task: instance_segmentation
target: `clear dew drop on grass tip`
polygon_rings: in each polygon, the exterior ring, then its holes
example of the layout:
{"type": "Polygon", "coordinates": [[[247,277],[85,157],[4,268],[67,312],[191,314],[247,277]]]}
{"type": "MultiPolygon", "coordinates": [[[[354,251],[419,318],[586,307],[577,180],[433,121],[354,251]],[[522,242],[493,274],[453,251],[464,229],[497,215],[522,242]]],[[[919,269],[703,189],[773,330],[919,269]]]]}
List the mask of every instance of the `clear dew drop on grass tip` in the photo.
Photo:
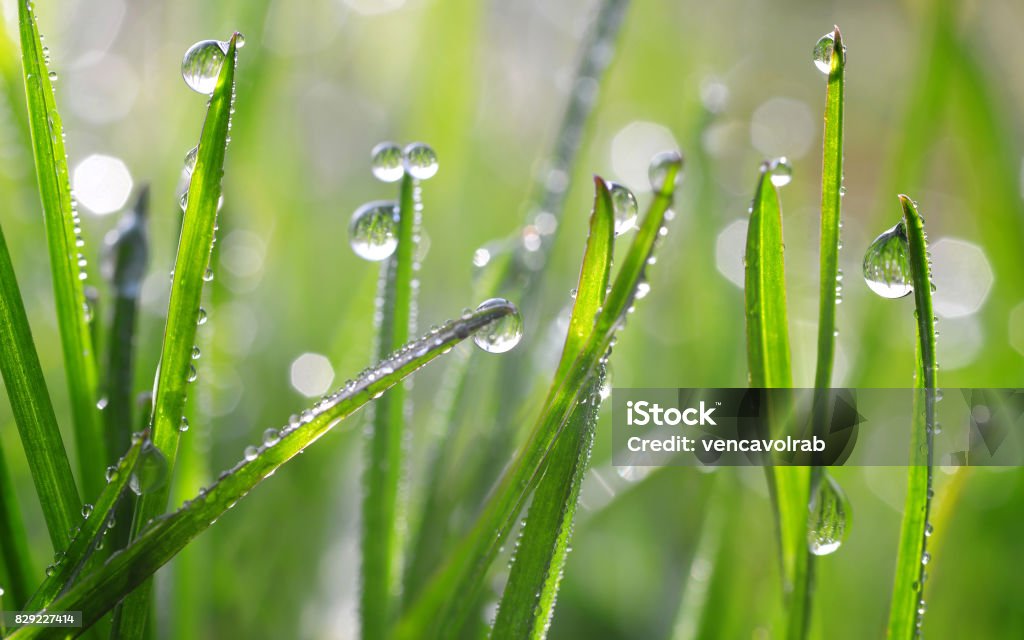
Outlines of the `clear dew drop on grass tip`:
{"type": "Polygon", "coordinates": [[[651,159],[648,172],[652,190],[658,193],[664,192],[669,185],[666,184],[670,171],[675,171],[674,185],[678,185],[681,180],[684,161],[680,153],[674,150],[672,151],[663,151],[656,154],[651,159]]]}
{"type": "Polygon", "coordinates": [[[354,252],[361,258],[371,261],[381,261],[391,256],[397,247],[398,241],[398,204],[393,201],[373,201],[363,205],[354,212],[349,225],[349,242],[354,252]]]}
{"type": "Polygon", "coordinates": [[[844,540],[850,527],[851,511],[845,495],[834,479],[827,472],[823,472],[812,491],[808,509],[808,524],[807,531],[808,547],[811,553],[819,556],[831,554],[837,550],[844,540]]]}
{"type": "MultiPolygon", "coordinates": [[[[495,321],[473,336],[474,343],[481,349],[489,353],[501,354],[509,351],[519,344],[523,334],[522,318],[518,310],[513,307],[515,311],[495,321]]],[[[502,306],[511,304],[508,300],[500,298],[493,298],[483,302],[477,307],[477,311],[500,305],[502,306]]]]}
{"type": "Polygon", "coordinates": [[[395,182],[401,179],[405,172],[403,152],[400,146],[392,142],[382,142],[375,146],[371,153],[371,167],[374,177],[383,182],[395,182]]]}
{"type": "Polygon", "coordinates": [[[404,169],[414,178],[421,180],[426,180],[432,178],[437,172],[439,167],[437,156],[433,148],[426,144],[421,142],[415,142],[406,146],[403,153],[404,157],[404,169]]]}
{"type": "Polygon", "coordinates": [[[791,181],[793,173],[792,166],[787,157],[782,156],[772,160],[769,164],[768,170],[770,174],[770,178],[773,185],[777,187],[787,186],[791,181]]]}
{"type": "Polygon", "coordinates": [[[634,228],[638,215],[638,205],[635,195],[626,187],[616,182],[607,182],[612,203],[615,221],[615,236],[620,235],[634,228]]]}
{"type": "Polygon", "coordinates": [[[878,295],[888,299],[902,298],[913,291],[908,254],[908,245],[906,229],[901,220],[898,224],[879,235],[871,244],[866,251],[863,263],[863,273],[867,286],[878,295]]]}
{"type": "Polygon", "coordinates": [[[821,37],[814,46],[813,55],[814,65],[823,73],[828,75],[831,71],[831,65],[834,48],[834,34],[830,32],[821,37]]]}

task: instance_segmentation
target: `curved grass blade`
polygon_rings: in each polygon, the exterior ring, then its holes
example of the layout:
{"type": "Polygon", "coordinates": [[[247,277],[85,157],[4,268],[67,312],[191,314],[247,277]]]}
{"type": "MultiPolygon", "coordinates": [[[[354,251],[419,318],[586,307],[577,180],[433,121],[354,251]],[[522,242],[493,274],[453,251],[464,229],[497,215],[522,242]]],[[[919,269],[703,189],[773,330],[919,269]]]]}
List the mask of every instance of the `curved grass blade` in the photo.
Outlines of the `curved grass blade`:
{"type": "MultiPolygon", "coordinates": [[[[81,504],[34,343],[5,238],[0,230],[0,347],[0,367],[22,444],[54,549],[62,549],[69,541],[68,532],[74,525],[81,504]]],[[[12,524],[12,533],[19,530],[12,524]]]]}
{"type": "MultiPolygon", "coordinates": [[[[538,215],[545,214],[561,219],[568,190],[562,181],[549,179],[552,175],[569,177],[573,175],[588,120],[598,102],[593,95],[593,86],[600,86],[609,63],[629,4],[628,0],[602,0],[581,44],[571,92],[542,171],[537,175],[526,205],[526,224],[534,224],[538,215]]],[[[406,574],[405,596],[413,600],[443,555],[444,544],[452,533],[446,525],[449,519],[443,515],[449,507],[445,497],[450,488],[442,473],[452,466],[450,443],[460,435],[457,431],[464,422],[458,418],[474,353],[467,357],[450,363],[446,374],[445,388],[451,391],[438,406],[433,422],[426,466],[427,477],[417,484],[423,488],[424,497],[412,503],[422,505],[418,513],[411,514],[411,552],[406,574]],[[422,514],[436,514],[432,519],[422,514]]],[[[477,285],[480,299],[502,296],[517,299],[527,320],[539,290],[535,284],[541,276],[540,270],[526,269],[513,249],[492,256],[477,285]]],[[[541,245],[533,258],[545,263],[554,245],[557,227],[553,235],[541,235],[541,245]]],[[[520,380],[529,381],[533,377],[516,369],[509,371],[506,381],[520,389],[520,380]]],[[[511,402],[519,402],[522,393],[508,393],[511,402]]],[[[495,432],[497,439],[506,437],[495,432]]]]}
{"type": "MultiPolygon", "coordinates": [[[[556,442],[534,494],[507,585],[502,596],[492,635],[493,638],[545,638],[551,620],[571,537],[583,474],[589,461],[604,375],[600,369],[589,384],[585,397],[588,401],[577,405],[556,442]]],[[[596,193],[588,240],[566,341],[555,379],[561,378],[574,363],[594,328],[594,320],[600,309],[607,291],[614,243],[614,215],[610,192],[605,182],[595,176],[596,193]]]]}
{"type": "MultiPolygon", "coordinates": [[[[82,610],[85,626],[92,624],[126,595],[141,584],[253,488],[343,420],[429,362],[451,350],[455,345],[494,322],[517,311],[511,303],[487,307],[447,323],[437,331],[406,345],[388,359],[361,374],[357,379],[310,409],[278,432],[265,435],[263,446],[247,450],[245,459],[219,477],[218,481],[173,513],[159,517],[142,529],[128,547],[114,554],[102,565],[67,587],[48,610],[82,610]]],[[[52,637],[57,630],[37,626],[20,629],[8,638],[16,639],[52,637]]]]}
{"type": "Polygon", "coordinates": [[[917,370],[915,386],[923,391],[916,396],[915,417],[912,426],[910,459],[908,469],[908,484],[897,555],[895,578],[888,625],[888,638],[909,639],[918,637],[922,615],[919,611],[923,598],[925,565],[927,561],[927,531],[932,494],[933,434],[936,391],[936,344],[930,270],[923,222],[912,200],[903,194],[899,198],[903,213],[903,222],[906,229],[909,266],[913,283],[917,334],[917,370]]]}
{"type": "MultiPolygon", "coordinates": [[[[792,380],[785,286],[784,252],[781,207],[777,187],[773,183],[766,163],[762,169],[750,216],[746,249],[745,295],[747,330],[747,347],[751,386],[757,388],[787,388],[792,386],[792,380]]],[[[809,468],[773,465],[766,468],[767,480],[776,515],[776,526],[780,545],[784,598],[786,609],[786,638],[804,638],[808,629],[810,588],[808,553],[806,541],[807,511],[810,488],[810,473],[809,468]]],[[[775,411],[770,422],[777,428],[781,411],[775,411]]]]}
{"type": "MultiPolygon", "coordinates": [[[[153,444],[165,458],[169,470],[173,472],[180,435],[179,427],[184,414],[186,390],[191,368],[191,356],[201,312],[200,303],[214,235],[234,97],[234,85],[238,33],[232,36],[209,106],[200,139],[196,165],[189,185],[187,203],[176,258],[160,359],[156,376],[151,423],[153,444]]],[[[150,589],[148,583],[125,600],[115,621],[115,633],[135,638],[143,632],[148,614],[150,589]]],[[[136,505],[132,528],[133,535],[137,535],[149,520],[165,513],[170,487],[168,482],[163,487],[142,495],[136,505]]]]}
{"type": "Polygon", "coordinates": [[[149,443],[140,436],[130,447],[125,455],[105,474],[109,480],[94,505],[83,506],[85,517],[79,520],[80,525],[75,528],[76,534],[66,550],[61,553],[61,561],[51,566],[46,578],[25,606],[26,610],[38,611],[47,607],[58,595],[63,587],[72,582],[81,572],[90,556],[96,549],[97,542],[107,532],[117,504],[126,491],[134,468],[142,449],[149,443]]]}
{"type": "Polygon", "coordinates": [[[643,282],[646,267],[662,231],[666,213],[672,201],[677,177],[682,168],[682,158],[678,156],[668,168],[663,188],[658,190],[636,235],[589,338],[575,361],[562,378],[554,380],[542,411],[528,439],[506,470],[473,527],[462,540],[447,563],[436,573],[399,622],[395,632],[398,638],[452,638],[464,624],[479,594],[488,569],[530,493],[538,482],[545,461],[592,376],[605,356],[635,299],[637,287],[643,282]]]}
{"type": "Polygon", "coordinates": [[[61,119],[56,107],[52,86],[31,1],[18,1],[22,59],[34,160],[44,218],[53,279],[55,302],[63,352],[63,363],[67,380],[74,424],[82,492],[86,496],[96,496],[103,487],[97,461],[108,462],[97,403],[98,379],[93,343],[86,312],[87,302],[83,288],[85,273],[79,247],[80,240],[77,214],[72,203],[61,119]]]}
{"type": "MultiPolygon", "coordinates": [[[[403,452],[408,404],[405,385],[396,385],[373,406],[372,433],[367,452],[368,458],[364,479],[362,557],[361,579],[362,583],[360,606],[363,637],[368,639],[383,638],[391,624],[399,590],[401,547],[400,526],[404,519],[403,508],[399,503],[400,487],[404,470],[403,452]]],[[[400,183],[399,214],[396,251],[382,266],[378,359],[383,359],[409,340],[415,309],[413,282],[417,241],[419,186],[413,177],[406,173],[400,183]]]]}

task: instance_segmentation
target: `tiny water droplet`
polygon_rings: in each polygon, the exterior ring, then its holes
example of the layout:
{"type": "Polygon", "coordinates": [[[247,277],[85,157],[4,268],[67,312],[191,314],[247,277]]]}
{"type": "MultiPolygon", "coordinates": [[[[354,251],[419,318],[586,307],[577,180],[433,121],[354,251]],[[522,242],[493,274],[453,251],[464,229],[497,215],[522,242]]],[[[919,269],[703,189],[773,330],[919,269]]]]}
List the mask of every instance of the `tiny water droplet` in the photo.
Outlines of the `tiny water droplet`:
{"type": "MultiPolygon", "coordinates": [[[[512,313],[497,320],[473,336],[474,343],[481,349],[487,352],[499,354],[509,351],[519,343],[523,335],[522,318],[517,308],[512,313]]],[[[511,304],[508,300],[500,298],[493,298],[483,302],[477,307],[477,311],[500,305],[507,305],[511,304]]]]}
{"type": "Polygon", "coordinates": [[[578,294],[578,289],[573,287],[570,291],[570,295],[571,299],[576,299],[576,298],[578,294]]]}
{"type": "Polygon", "coordinates": [[[190,426],[189,420],[186,416],[182,416],[179,425],[179,432],[186,432],[189,430],[190,426]]]}
{"type": "Polygon", "coordinates": [[[263,442],[266,447],[271,447],[277,444],[280,440],[280,434],[277,429],[271,428],[267,428],[263,433],[263,442]]]}
{"type": "Polygon", "coordinates": [[[250,445],[245,448],[244,453],[244,457],[246,461],[252,461],[256,459],[258,454],[258,449],[255,445],[250,445]]]}
{"type": "Polygon", "coordinates": [[[650,285],[645,281],[638,282],[634,296],[635,299],[642,299],[648,295],[650,291],[650,285]]]}
{"type": "Polygon", "coordinates": [[[82,507],[81,512],[83,519],[88,519],[93,511],[94,507],[91,503],[85,503],[82,507]]]}
{"type": "Polygon", "coordinates": [[[214,273],[212,269],[208,267],[205,271],[203,277],[203,282],[210,282],[214,280],[214,273]]]}
{"type": "Polygon", "coordinates": [[[349,241],[354,252],[361,258],[371,261],[381,261],[391,256],[397,247],[398,205],[392,201],[372,201],[358,208],[352,216],[349,227],[349,241]]]}
{"type": "Polygon", "coordinates": [[[245,44],[245,37],[243,34],[235,32],[235,41],[236,49],[240,49],[244,48],[245,44]]]}
{"type": "Polygon", "coordinates": [[[54,82],[58,80],[58,75],[56,71],[49,71],[48,76],[51,82],[54,82]]]}
{"type": "Polygon", "coordinates": [[[652,190],[656,192],[664,192],[669,186],[666,182],[671,171],[674,172],[674,184],[678,185],[681,180],[684,161],[682,155],[677,151],[663,151],[654,155],[650,161],[649,170],[649,177],[651,184],[652,190]]]}
{"type": "Polygon", "coordinates": [[[191,175],[196,167],[198,156],[198,145],[195,146],[186,153],[184,160],[184,170],[191,175]]]}
{"type": "Polygon", "coordinates": [[[615,221],[615,235],[621,235],[635,227],[638,214],[638,205],[635,196],[627,187],[615,182],[609,182],[608,186],[612,202],[615,221]]]}
{"type": "Polygon", "coordinates": [[[201,351],[199,347],[197,346],[193,346],[191,353],[191,359],[196,360],[200,358],[201,356],[201,351]]]}
{"type": "Polygon", "coordinates": [[[143,446],[134,470],[129,480],[129,488],[139,496],[153,491],[163,486],[167,479],[168,471],[168,465],[166,459],[156,446],[147,441],[143,446]]]}
{"type": "Polygon", "coordinates": [[[426,144],[419,142],[408,144],[404,151],[404,160],[405,170],[414,178],[421,180],[425,180],[434,176],[437,172],[439,167],[437,156],[433,148],[426,144]]]}
{"type": "Polygon", "coordinates": [[[930,523],[926,523],[924,531],[925,537],[929,537],[933,534],[934,530],[933,525],[930,523]]]}
{"type": "Polygon", "coordinates": [[[186,382],[191,383],[195,382],[198,376],[195,366],[190,364],[189,367],[186,379],[186,382]]]}
{"type": "Polygon", "coordinates": [[[228,50],[228,43],[215,40],[203,40],[192,45],[186,52],[182,61],[181,70],[184,81],[192,90],[202,94],[209,95],[213,93],[228,50]]]}
{"type": "Polygon", "coordinates": [[[921,557],[921,561],[922,565],[927,565],[930,561],[931,557],[929,552],[925,551],[922,555],[921,557]]]}
{"type": "Polygon", "coordinates": [[[907,253],[908,249],[906,231],[902,221],[878,236],[867,249],[863,263],[863,269],[865,281],[871,290],[882,297],[893,299],[908,295],[912,290],[912,281],[907,253]]]}
{"type": "Polygon", "coordinates": [[[47,577],[51,577],[56,573],[56,569],[57,568],[52,565],[48,565],[45,570],[45,574],[47,577]]]}
{"type": "Polygon", "coordinates": [[[108,406],[109,402],[108,398],[104,396],[100,398],[97,402],[96,406],[98,410],[103,411],[108,406]]]}
{"type": "Polygon", "coordinates": [[[850,508],[845,496],[838,484],[831,476],[823,472],[812,494],[808,507],[808,543],[810,552],[818,556],[831,554],[839,548],[845,538],[850,525],[850,508]]]}
{"type": "Polygon", "coordinates": [[[201,326],[207,323],[208,319],[208,315],[206,311],[203,307],[200,307],[198,311],[197,320],[197,325],[201,326]]]}
{"type": "Polygon", "coordinates": [[[834,33],[827,33],[818,40],[814,47],[813,54],[814,65],[823,73],[830,74],[831,70],[831,66],[834,49],[834,33]]]}
{"type": "Polygon", "coordinates": [[[105,479],[108,484],[117,480],[119,476],[119,471],[117,466],[112,465],[108,466],[105,472],[105,479]]]}
{"type": "Polygon", "coordinates": [[[793,171],[792,166],[786,156],[782,156],[772,160],[769,165],[769,170],[771,182],[777,187],[781,187],[787,185],[791,182],[793,171]]]}
{"type": "Polygon", "coordinates": [[[371,169],[374,177],[383,182],[394,182],[400,180],[404,173],[402,149],[396,144],[392,142],[383,142],[376,145],[371,152],[371,169]]]}

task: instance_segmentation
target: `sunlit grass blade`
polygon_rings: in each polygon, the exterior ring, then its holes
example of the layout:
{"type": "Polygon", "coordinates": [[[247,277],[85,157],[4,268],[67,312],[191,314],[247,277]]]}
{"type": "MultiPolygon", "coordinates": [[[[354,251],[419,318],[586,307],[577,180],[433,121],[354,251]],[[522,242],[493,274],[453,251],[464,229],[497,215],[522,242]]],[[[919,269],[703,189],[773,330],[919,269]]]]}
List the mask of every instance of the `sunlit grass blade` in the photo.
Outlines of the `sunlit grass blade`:
{"type": "Polygon", "coordinates": [[[933,435],[936,386],[936,339],[932,300],[932,285],[923,222],[911,198],[899,195],[907,237],[908,260],[913,284],[917,339],[917,360],[915,386],[922,391],[917,394],[910,443],[907,492],[901,526],[887,636],[894,639],[910,639],[918,636],[922,614],[919,610],[923,601],[925,568],[927,560],[927,531],[932,492],[933,435]]]}
{"type": "Polygon", "coordinates": [[[396,631],[400,638],[451,637],[462,627],[477,601],[486,573],[537,481],[552,447],[586,388],[586,384],[604,358],[635,299],[637,288],[644,280],[644,274],[657,240],[662,234],[664,220],[673,198],[676,180],[682,169],[682,157],[676,155],[661,159],[662,181],[629,250],[598,318],[593,332],[573,364],[561,379],[555,379],[540,415],[529,437],[505,471],[471,530],[456,547],[448,561],[434,576],[400,621],[396,631]]]}
{"type": "Polygon", "coordinates": [[[0,578],[5,586],[4,600],[0,600],[0,609],[4,608],[4,602],[13,604],[19,607],[28,600],[31,590],[30,582],[34,582],[28,548],[29,542],[3,451],[0,446],[0,529],[3,533],[0,537],[0,578]]]}
{"type": "MultiPolygon", "coordinates": [[[[265,434],[263,445],[246,450],[245,459],[219,477],[218,481],[173,513],[159,517],[141,530],[126,549],[114,554],[101,566],[78,579],[51,604],[49,610],[81,610],[86,624],[92,624],[126,595],[141,584],[253,488],[347,417],[424,365],[447,352],[474,333],[517,311],[510,302],[478,310],[446,324],[437,331],[405,346],[387,360],[380,363],[279,431],[265,434]]],[[[21,629],[8,637],[20,639],[52,636],[55,630],[35,626],[21,629]]]]}
{"type": "Polygon", "coordinates": [[[26,610],[36,611],[47,607],[66,585],[71,583],[81,572],[108,528],[118,502],[127,491],[133,469],[146,442],[141,436],[130,447],[126,453],[105,475],[109,480],[94,504],[83,507],[82,516],[75,528],[76,533],[66,550],[61,551],[61,561],[52,565],[45,579],[25,606],[26,610]]]}
{"type": "MultiPolygon", "coordinates": [[[[74,523],[81,504],[36,350],[5,238],[0,230],[0,356],[0,366],[15,421],[54,549],[62,549],[68,542],[68,532],[74,523]]],[[[17,529],[12,527],[12,534],[16,535],[17,529]]]]}
{"type": "MultiPolygon", "coordinates": [[[[367,453],[368,458],[364,478],[362,555],[361,572],[361,604],[362,636],[369,639],[384,637],[392,620],[399,587],[401,548],[400,528],[404,522],[403,507],[399,504],[400,486],[404,472],[403,447],[406,432],[407,396],[404,385],[397,385],[373,405],[372,432],[367,453]]],[[[419,186],[411,175],[404,174],[400,186],[398,231],[396,252],[382,266],[377,360],[383,359],[408,341],[415,311],[413,282],[416,247],[417,203],[419,186]]]]}
{"type": "Polygon", "coordinates": [[[102,485],[102,469],[108,461],[98,408],[98,376],[83,287],[85,277],[84,262],[81,258],[79,220],[72,203],[62,123],[56,105],[48,69],[31,2],[18,2],[21,50],[34,160],[45,224],[53,280],[55,303],[63,353],[63,367],[66,375],[74,424],[82,493],[87,497],[98,495],[102,485]]]}
{"type": "MultiPolygon", "coordinates": [[[[755,388],[784,388],[792,386],[792,380],[786,299],[782,213],[778,192],[767,163],[762,168],[750,215],[746,248],[745,295],[747,327],[747,351],[751,386],[755,388]]],[[[810,472],[809,468],[775,465],[765,469],[776,515],[776,525],[779,538],[786,619],[786,638],[803,638],[807,631],[810,581],[806,540],[807,514],[810,486],[810,472]]],[[[780,414],[775,412],[772,422],[777,422],[780,414]]]]}
{"type": "MultiPolygon", "coordinates": [[[[191,356],[201,312],[200,304],[206,271],[208,267],[222,189],[221,185],[233,106],[238,33],[231,38],[208,109],[200,140],[196,165],[192,173],[176,259],[160,358],[155,384],[151,425],[153,443],[166,460],[168,469],[173,472],[178,447],[187,386],[190,382],[191,356]]],[[[143,632],[149,608],[149,583],[125,600],[116,621],[115,632],[134,638],[143,632]]],[[[169,495],[169,482],[162,487],[142,495],[136,506],[132,527],[133,535],[138,534],[148,521],[164,513],[169,495]]]]}
{"type": "MultiPolygon", "coordinates": [[[[543,475],[534,493],[525,527],[518,543],[508,582],[503,594],[492,634],[492,638],[544,638],[551,620],[571,537],[583,474],[588,464],[604,375],[600,370],[591,381],[584,395],[586,401],[577,405],[552,450],[543,475]]],[[[563,353],[554,379],[560,379],[573,364],[594,328],[594,322],[606,295],[613,251],[615,219],[611,196],[606,183],[595,177],[596,191],[590,231],[563,353]]]]}

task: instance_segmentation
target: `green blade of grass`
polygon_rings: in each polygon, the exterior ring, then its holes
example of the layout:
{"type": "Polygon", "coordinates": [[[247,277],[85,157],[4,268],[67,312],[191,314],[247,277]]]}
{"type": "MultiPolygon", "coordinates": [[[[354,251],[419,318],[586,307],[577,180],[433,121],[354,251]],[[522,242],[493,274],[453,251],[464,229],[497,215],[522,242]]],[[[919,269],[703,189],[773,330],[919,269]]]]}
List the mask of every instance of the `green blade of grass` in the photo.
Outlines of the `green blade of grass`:
{"type": "Polygon", "coordinates": [[[542,411],[527,441],[507,468],[473,527],[461,541],[446,564],[438,570],[399,622],[395,632],[398,638],[452,637],[462,627],[479,595],[488,569],[521,510],[529,493],[534,489],[553,444],[561,432],[592,375],[607,352],[633,303],[658,238],[662,233],[664,219],[673,199],[676,178],[682,168],[682,157],[676,156],[675,161],[668,166],[662,189],[655,189],[655,196],[630,248],[597,320],[596,327],[573,364],[562,379],[554,380],[542,411]]]}
{"type": "Polygon", "coordinates": [[[72,582],[82,571],[91,554],[96,550],[97,541],[105,534],[119,500],[126,493],[133,470],[143,447],[148,442],[140,437],[130,447],[126,453],[106,476],[109,480],[94,505],[89,505],[86,517],[79,520],[80,525],[75,528],[77,532],[62,557],[60,562],[53,565],[46,578],[25,606],[26,610],[38,611],[47,607],[57,596],[63,587],[72,582]]]}
{"type": "MultiPolygon", "coordinates": [[[[0,576],[7,592],[5,596],[18,607],[27,601],[30,595],[30,583],[34,582],[28,549],[29,543],[14,489],[14,485],[8,470],[2,448],[0,446],[0,531],[4,531],[0,538],[0,576]]],[[[0,609],[4,608],[0,599],[0,609]]]]}
{"type": "Polygon", "coordinates": [[[97,403],[98,377],[91,334],[86,311],[87,303],[83,289],[85,274],[80,262],[78,218],[72,203],[61,119],[57,109],[32,3],[21,0],[18,4],[22,59],[34,159],[45,224],[53,280],[55,303],[63,353],[63,365],[66,375],[74,424],[82,492],[86,497],[98,495],[103,483],[99,460],[105,466],[107,458],[97,403]]]}
{"type": "MultiPolygon", "coordinates": [[[[372,434],[367,451],[368,458],[364,478],[362,556],[361,575],[362,584],[360,606],[363,637],[369,639],[383,638],[392,622],[399,589],[401,547],[400,526],[404,520],[403,509],[399,503],[400,485],[404,469],[403,456],[403,442],[406,434],[407,396],[404,385],[397,385],[373,406],[372,434]]],[[[396,251],[382,267],[380,318],[377,359],[382,359],[408,341],[415,307],[413,284],[416,243],[418,185],[412,176],[405,174],[400,183],[399,214],[396,251]]]]}
{"type": "Polygon", "coordinates": [[[919,636],[920,604],[923,600],[927,530],[932,493],[933,435],[936,385],[936,344],[930,269],[923,223],[915,205],[908,196],[899,195],[907,237],[908,260],[913,284],[917,339],[917,362],[915,387],[924,391],[916,396],[915,415],[912,425],[907,491],[898,547],[893,591],[888,624],[888,638],[911,639],[919,636]]]}
{"type": "MultiPolygon", "coordinates": [[[[81,610],[86,627],[93,623],[127,594],[146,581],[150,576],[257,485],[347,417],[400,382],[416,370],[449,351],[458,343],[504,317],[517,312],[512,303],[504,303],[473,312],[447,323],[437,331],[409,344],[328,398],[318,403],[276,434],[278,441],[264,439],[264,445],[247,452],[244,460],[220,476],[217,482],[173,513],[159,517],[142,529],[126,548],[114,554],[101,566],[62,588],[62,593],[47,610],[81,610]]],[[[13,639],[60,637],[64,630],[34,626],[20,629],[8,638],[13,639]]]]}
{"type": "MultiPolygon", "coordinates": [[[[492,633],[492,638],[544,638],[551,620],[571,537],[583,474],[588,464],[604,375],[599,371],[589,384],[585,396],[588,401],[577,405],[555,445],[533,496],[526,525],[517,547],[507,586],[503,593],[492,633]]],[[[588,240],[565,344],[555,379],[563,377],[576,360],[594,328],[594,322],[606,295],[614,243],[614,215],[610,192],[605,181],[595,177],[596,193],[588,240]]]]}
{"type": "MultiPolygon", "coordinates": [[[[749,221],[746,250],[745,292],[748,362],[751,386],[757,388],[789,388],[792,384],[785,284],[784,253],[781,206],[777,189],[766,164],[762,167],[749,221]]],[[[806,542],[807,510],[810,487],[810,472],[808,468],[774,465],[765,469],[776,517],[776,525],[780,547],[785,611],[785,638],[804,638],[808,627],[810,587],[808,555],[806,542]]],[[[781,412],[775,411],[772,417],[772,427],[777,428],[781,412]]]]}
{"type": "MultiPolygon", "coordinates": [[[[191,365],[191,356],[200,315],[200,303],[214,235],[233,105],[238,33],[231,38],[209,106],[201,135],[196,165],[192,174],[177,253],[159,364],[155,383],[151,426],[153,443],[166,460],[169,472],[173,472],[180,436],[180,426],[185,407],[185,399],[191,365]]],[[[146,584],[126,599],[115,619],[115,633],[136,638],[144,631],[149,611],[150,583],[146,584]]],[[[170,482],[141,496],[136,505],[131,534],[137,535],[149,520],[163,514],[167,506],[170,482]]]]}
{"type": "MultiPolygon", "coordinates": [[[[34,343],[5,238],[0,230],[0,325],[3,329],[0,339],[0,367],[22,444],[54,549],[62,550],[69,540],[68,532],[74,526],[81,504],[34,343]]],[[[11,535],[17,535],[19,528],[11,523],[11,535]]]]}

